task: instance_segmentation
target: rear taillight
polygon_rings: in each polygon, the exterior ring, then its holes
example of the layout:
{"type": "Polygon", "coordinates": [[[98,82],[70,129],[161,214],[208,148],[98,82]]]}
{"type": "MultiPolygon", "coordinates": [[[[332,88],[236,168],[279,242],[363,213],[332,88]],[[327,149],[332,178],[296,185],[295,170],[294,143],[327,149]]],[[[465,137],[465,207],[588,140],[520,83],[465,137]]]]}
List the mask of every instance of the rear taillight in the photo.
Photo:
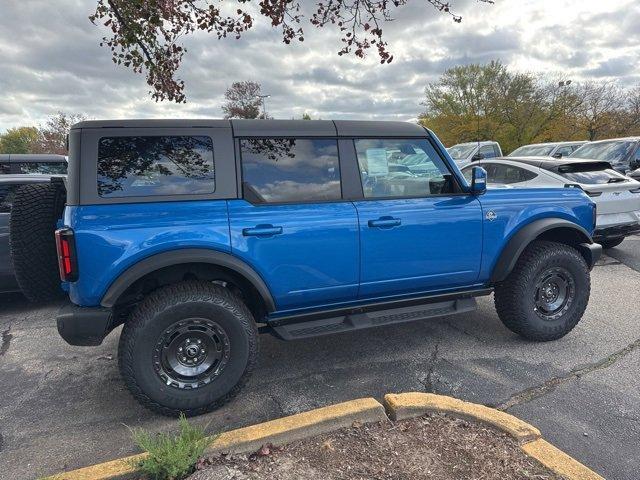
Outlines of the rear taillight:
{"type": "Polygon", "coordinates": [[[78,279],[78,273],[75,248],[74,231],[68,227],[56,230],[55,234],[59,271],[61,280],[67,282],[72,282],[78,279]]]}

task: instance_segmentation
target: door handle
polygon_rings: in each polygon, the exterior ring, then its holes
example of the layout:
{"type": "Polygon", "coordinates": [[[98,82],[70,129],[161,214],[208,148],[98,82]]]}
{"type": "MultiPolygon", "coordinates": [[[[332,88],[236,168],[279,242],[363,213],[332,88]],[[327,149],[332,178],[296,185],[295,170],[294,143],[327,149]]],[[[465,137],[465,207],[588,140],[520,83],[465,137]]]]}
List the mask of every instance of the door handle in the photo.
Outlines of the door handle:
{"type": "Polygon", "coordinates": [[[380,218],[376,220],[369,220],[367,225],[371,228],[390,228],[402,225],[401,224],[401,219],[395,218],[389,216],[385,216],[380,218]]]}
{"type": "Polygon", "coordinates": [[[252,228],[244,228],[242,231],[243,236],[271,237],[275,235],[282,234],[283,230],[282,226],[275,226],[268,224],[263,225],[258,225],[252,228]]]}

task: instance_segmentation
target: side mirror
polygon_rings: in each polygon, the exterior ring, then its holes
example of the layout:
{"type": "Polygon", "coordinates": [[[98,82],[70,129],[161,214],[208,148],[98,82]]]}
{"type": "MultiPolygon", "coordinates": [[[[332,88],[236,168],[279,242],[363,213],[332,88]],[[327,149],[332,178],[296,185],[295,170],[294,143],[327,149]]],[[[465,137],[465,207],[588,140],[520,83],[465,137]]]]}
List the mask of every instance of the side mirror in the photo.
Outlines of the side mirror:
{"type": "Polygon", "coordinates": [[[559,159],[563,157],[563,154],[561,152],[557,152],[552,155],[553,158],[559,159]]]}
{"type": "Polygon", "coordinates": [[[471,161],[478,161],[484,159],[484,154],[480,153],[476,153],[476,154],[472,156],[471,161]]]}
{"type": "Polygon", "coordinates": [[[635,170],[639,168],[640,168],[640,159],[632,159],[629,166],[630,168],[630,170],[635,170]]]}
{"type": "Polygon", "coordinates": [[[476,166],[472,168],[471,194],[476,195],[481,195],[485,193],[486,189],[487,177],[487,173],[485,169],[481,167],[476,166]]]}

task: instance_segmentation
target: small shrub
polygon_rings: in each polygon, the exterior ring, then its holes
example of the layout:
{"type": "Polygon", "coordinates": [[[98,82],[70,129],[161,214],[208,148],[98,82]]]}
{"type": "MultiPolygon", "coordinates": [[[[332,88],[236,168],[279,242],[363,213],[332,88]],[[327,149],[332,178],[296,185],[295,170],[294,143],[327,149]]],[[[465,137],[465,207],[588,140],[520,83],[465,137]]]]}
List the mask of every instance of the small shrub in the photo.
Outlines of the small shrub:
{"type": "Polygon", "coordinates": [[[211,439],[206,437],[202,427],[191,425],[182,414],[179,419],[179,432],[176,436],[163,433],[152,434],[142,429],[131,429],[134,442],[144,451],[149,455],[133,464],[147,477],[154,480],[179,480],[194,472],[198,459],[202,456],[207,445],[211,439]]]}

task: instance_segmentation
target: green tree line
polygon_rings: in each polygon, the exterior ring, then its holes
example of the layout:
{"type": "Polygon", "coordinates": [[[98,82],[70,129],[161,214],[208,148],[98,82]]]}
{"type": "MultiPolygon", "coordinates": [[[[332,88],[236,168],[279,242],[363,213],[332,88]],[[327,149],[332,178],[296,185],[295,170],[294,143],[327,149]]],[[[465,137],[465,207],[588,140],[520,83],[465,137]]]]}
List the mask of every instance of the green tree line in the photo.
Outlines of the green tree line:
{"type": "Polygon", "coordinates": [[[461,142],[491,140],[498,141],[506,153],[522,145],[531,143],[576,140],[591,140],[634,135],[640,135],[640,86],[624,88],[614,81],[592,81],[580,83],[552,74],[536,74],[513,71],[497,60],[484,65],[476,64],[454,67],[446,70],[436,82],[430,84],[425,88],[423,105],[425,109],[418,119],[420,123],[430,128],[449,146],[461,142]]]}
{"type": "Polygon", "coordinates": [[[63,112],[58,112],[57,114],[49,118],[44,125],[36,126],[28,126],[9,128],[4,134],[0,134],[0,154],[27,154],[25,153],[37,154],[44,153],[65,155],[67,152],[66,139],[70,126],[75,123],[84,119],[83,115],[70,115],[63,112]]]}

